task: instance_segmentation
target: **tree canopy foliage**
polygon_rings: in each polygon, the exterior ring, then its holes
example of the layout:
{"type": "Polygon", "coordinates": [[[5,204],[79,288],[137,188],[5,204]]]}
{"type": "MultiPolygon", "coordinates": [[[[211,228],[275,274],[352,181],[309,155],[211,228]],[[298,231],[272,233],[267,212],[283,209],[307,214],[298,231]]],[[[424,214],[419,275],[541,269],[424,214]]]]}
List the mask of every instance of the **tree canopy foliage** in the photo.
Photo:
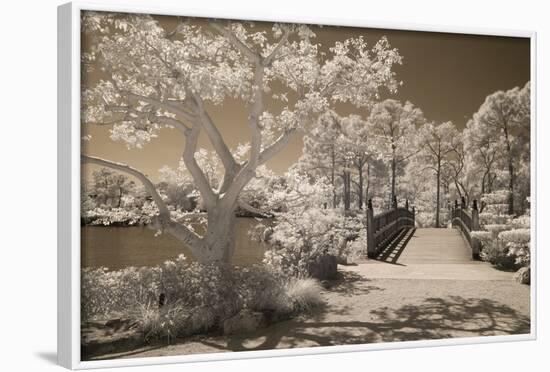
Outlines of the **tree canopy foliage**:
{"type": "Polygon", "coordinates": [[[401,62],[401,57],[384,37],[370,47],[362,37],[338,41],[329,50],[329,54],[321,54],[313,31],[305,25],[276,24],[268,31],[256,31],[252,24],[228,21],[213,21],[206,24],[183,18],[173,30],[166,30],[152,16],[85,12],[82,21],[83,32],[93,31],[97,36],[92,52],[83,56],[83,62],[89,66],[100,66],[104,78],[82,92],[82,119],[85,124],[112,125],[111,138],[132,147],[142,148],[164,128],[176,129],[185,139],[183,162],[199,192],[208,216],[208,230],[202,237],[171,218],[169,209],[151,181],[139,170],[126,165],[84,155],[82,160],[132,174],[142,182],[158,206],[159,215],[155,222],[160,230],[166,231],[186,243],[200,261],[228,261],[234,249],[233,231],[235,224],[234,212],[238,205],[244,205],[239,198],[247,184],[254,178],[258,168],[283,149],[296,132],[307,129],[316,117],[338,102],[349,103],[358,107],[368,107],[383,87],[394,92],[399,85],[392,67],[401,62]],[[223,104],[228,98],[239,101],[248,110],[249,146],[246,160],[238,161],[229,148],[209,112],[210,106],[223,104]],[[205,132],[223,168],[223,176],[214,185],[197,158],[199,135],[205,132]],[[265,105],[268,92],[272,99],[284,103],[283,108],[276,111],[265,105]]]}

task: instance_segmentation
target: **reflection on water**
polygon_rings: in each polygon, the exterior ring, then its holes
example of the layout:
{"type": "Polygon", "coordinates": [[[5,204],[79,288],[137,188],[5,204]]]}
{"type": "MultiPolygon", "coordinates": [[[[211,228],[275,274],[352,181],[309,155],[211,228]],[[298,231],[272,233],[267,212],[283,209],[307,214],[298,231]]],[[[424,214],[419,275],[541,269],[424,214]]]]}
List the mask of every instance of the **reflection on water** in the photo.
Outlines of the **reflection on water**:
{"type": "MultiPolygon", "coordinates": [[[[86,226],[81,228],[81,261],[82,267],[107,267],[111,270],[115,270],[130,266],[153,266],[168,260],[175,259],[178,255],[183,253],[188,259],[193,259],[189,249],[169,234],[165,233],[155,237],[155,231],[145,227],[108,227],[86,226]]],[[[259,222],[252,218],[237,218],[236,247],[232,262],[238,265],[249,265],[261,262],[265,250],[259,243],[251,241],[248,235],[248,230],[259,222]]]]}

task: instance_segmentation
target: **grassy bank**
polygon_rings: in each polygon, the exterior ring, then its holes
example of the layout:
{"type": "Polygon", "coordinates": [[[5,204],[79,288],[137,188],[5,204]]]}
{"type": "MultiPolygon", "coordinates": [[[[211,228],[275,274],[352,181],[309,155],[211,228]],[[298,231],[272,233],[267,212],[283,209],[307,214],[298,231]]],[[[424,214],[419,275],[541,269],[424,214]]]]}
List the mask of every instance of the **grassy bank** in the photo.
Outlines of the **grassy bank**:
{"type": "MultiPolygon", "coordinates": [[[[129,268],[117,271],[108,271],[104,269],[83,269],[82,274],[82,303],[81,312],[83,325],[104,325],[111,328],[120,328],[120,333],[130,332],[134,340],[145,344],[158,341],[167,342],[186,336],[216,332],[227,333],[229,327],[238,332],[242,322],[244,329],[252,321],[256,321],[255,326],[264,326],[308,311],[322,304],[318,281],[307,278],[288,278],[262,265],[243,268],[218,265],[204,265],[188,261],[181,255],[177,260],[153,267],[129,268]]],[[[116,331],[110,336],[114,341],[117,337],[116,331]]]]}

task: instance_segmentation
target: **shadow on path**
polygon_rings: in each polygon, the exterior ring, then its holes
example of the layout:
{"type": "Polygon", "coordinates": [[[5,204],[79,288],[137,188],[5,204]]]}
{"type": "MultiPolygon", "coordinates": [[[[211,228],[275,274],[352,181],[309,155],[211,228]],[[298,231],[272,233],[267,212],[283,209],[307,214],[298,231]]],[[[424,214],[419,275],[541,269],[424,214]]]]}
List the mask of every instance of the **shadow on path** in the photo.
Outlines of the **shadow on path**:
{"type": "Polygon", "coordinates": [[[495,335],[522,334],[530,332],[530,319],[509,307],[492,300],[452,296],[447,298],[428,298],[418,305],[405,305],[397,309],[381,308],[370,312],[371,321],[348,320],[328,319],[321,314],[312,320],[291,320],[274,325],[248,336],[229,336],[224,343],[206,339],[199,341],[205,345],[221,350],[232,351],[259,350],[311,346],[324,346],[350,344],[438,339],[456,337],[488,336],[495,335]]]}
{"type": "Polygon", "coordinates": [[[371,285],[372,279],[366,278],[360,274],[352,271],[338,271],[337,277],[335,280],[328,282],[327,290],[333,293],[346,297],[350,297],[359,294],[367,294],[372,291],[383,291],[384,289],[375,285],[371,285]]]}

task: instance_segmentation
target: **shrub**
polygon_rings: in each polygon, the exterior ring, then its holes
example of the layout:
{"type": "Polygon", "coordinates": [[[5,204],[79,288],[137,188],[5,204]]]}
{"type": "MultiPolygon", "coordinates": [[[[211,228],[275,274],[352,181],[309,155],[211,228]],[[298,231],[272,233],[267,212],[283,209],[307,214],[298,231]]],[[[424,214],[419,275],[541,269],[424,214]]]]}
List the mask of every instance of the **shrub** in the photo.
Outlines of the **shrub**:
{"type": "Polygon", "coordinates": [[[435,226],[435,217],[433,212],[430,212],[420,211],[416,213],[415,218],[416,225],[421,228],[427,227],[431,227],[435,226]]]}
{"type": "Polygon", "coordinates": [[[366,235],[364,223],[360,217],[346,217],[337,210],[330,209],[311,208],[306,210],[297,212],[287,212],[278,214],[273,226],[268,228],[269,233],[261,234],[269,245],[265,254],[264,263],[290,276],[299,277],[304,277],[308,275],[308,264],[314,261],[319,257],[325,255],[354,258],[358,257],[367,246],[360,243],[352,244],[354,240],[366,235]]]}
{"type": "Polygon", "coordinates": [[[150,203],[146,203],[140,208],[136,207],[112,208],[104,206],[100,206],[92,209],[83,211],[82,216],[85,222],[94,225],[106,226],[113,225],[122,225],[126,226],[143,225],[150,223],[152,217],[158,213],[158,210],[154,204],[150,203]]]}
{"type": "Polygon", "coordinates": [[[480,231],[472,232],[472,237],[480,241],[482,248],[480,256],[483,260],[487,261],[501,269],[514,270],[522,266],[528,266],[530,262],[530,237],[529,220],[528,216],[523,216],[511,220],[506,224],[491,224],[483,226],[487,231],[480,231]]]}
{"type": "Polygon", "coordinates": [[[506,269],[516,269],[522,266],[528,266],[530,261],[530,215],[525,215],[514,218],[514,216],[507,214],[508,206],[507,202],[509,194],[509,190],[500,190],[489,194],[483,195],[481,199],[483,212],[479,214],[481,227],[486,231],[473,232],[472,236],[480,241],[482,248],[480,256],[484,260],[489,262],[499,268],[506,269]]]}
{"type": "Polygon", "coordinates": [[[246,302],[246,307],[252,310],[259,311],[267,310],[282,314],[292,312],[293,308],[285,284],[289,280],[280,273],[261,266],[255,266],[257,267],[243,268],[239,274],[242,278],[241,285],[241,295],[248,300],[246,302]]]}
{"type": "Polygon", "coordinates": [[[226,320],[244,309],[288,315],[311,308],[320,302],[319,288],[314,281],[298,284],[279,273],[261,265],[243,268],[214,264],[201,264],[194,262],[188,262],[183,255],[174,260],[155,267],[127,268],[117,271],[109,271],[102,269],[82,269],[81,294],[81,313],[83,321],[94,319],[109,319],[117,317],[128,319],[139,327],[146,340],[163,337],[169,340],[178,337],[216,329],[226,320]],[[164,305],[159,307],[159,297],[164,294],[164,305]]]}
{"type": "Polygon", "coordinates": [[[347,262],[350,263],[354,262],[358,260],[365,255],[367,246],[367,235],[366,228],[362,228],[359,232],[359,234],[357,238],[353,240],[346,243],[345,251],[345,255],[347,258],[347,262]]]}
{"type": "Polygon", "coordinates": [[[530,262],[530,229],[521,228],[507,231],[501,232],[498,237],[502,242],[503,245],[508,249],[509,255],[515,257],[515,263],[522,266],[528,266],[530,262]]]}
{"type": "Polygon", "coordinates": [[[500,269],[507,270],[514,270],[519,268],[516,262],[516,256],[511,253],[508,248],[496,243],[497,241],[488,244],[484,244],[480,255],[483,260],[488,262],[500,269]]]}

